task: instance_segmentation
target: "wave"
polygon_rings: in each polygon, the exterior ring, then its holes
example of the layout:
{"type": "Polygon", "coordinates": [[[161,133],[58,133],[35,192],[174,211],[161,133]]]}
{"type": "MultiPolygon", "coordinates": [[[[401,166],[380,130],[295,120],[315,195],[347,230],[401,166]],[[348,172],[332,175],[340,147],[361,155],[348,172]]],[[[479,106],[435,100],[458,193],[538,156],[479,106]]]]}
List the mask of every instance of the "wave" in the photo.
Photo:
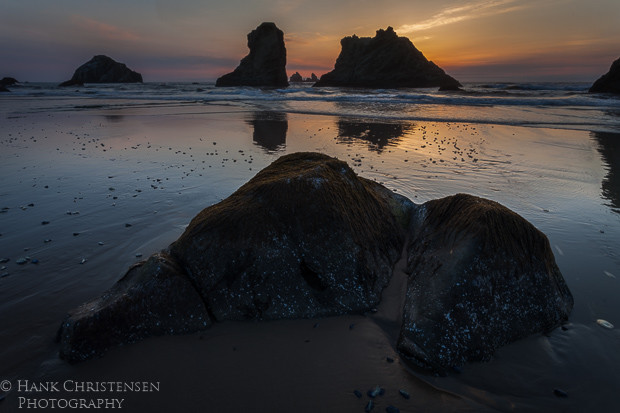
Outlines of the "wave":
{"type": "MultiPolygon", "coordinates": [[[[208,105],[212,104],[234,106],[242,110],[262,110],[295,113],[366,117],[385,119],[459,121],[522,125],[534,125],[576,128],[599,128],[620,130],[620,98],[607,95],[589,94],[587,83],[477,83],[465,84],[462,91],[452,92],[440,92],[436,88],[406,89],[316,88],[308,84],[298,84],[285,88],[228,87],[216,88],[213,82],[175,83],[154,82],[139,84],[89,84],[78,87],[61,88],[54,84],[24,84],[11,88],[10,96],[33,98],[45,103],[45,97],[53,97],[49,105],[57,105],[57,110],[80,110],[163,105],[208,105]]],[[[54,109],[46,106],[39,107],[38,111],[54,109]]]]}

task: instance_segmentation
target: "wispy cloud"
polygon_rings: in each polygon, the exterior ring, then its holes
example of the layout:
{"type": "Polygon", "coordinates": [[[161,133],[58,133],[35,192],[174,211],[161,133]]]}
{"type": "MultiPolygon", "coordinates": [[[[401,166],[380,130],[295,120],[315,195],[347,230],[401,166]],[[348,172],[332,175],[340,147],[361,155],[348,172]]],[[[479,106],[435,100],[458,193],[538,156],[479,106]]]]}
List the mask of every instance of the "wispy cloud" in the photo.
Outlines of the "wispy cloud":
{"type": "Polygon", "coordinates": [[[134,41],[139,39],[139,36],[129,31],[119,27],[82,16],[75,15],[71,17],[72,23],[85,33],[108,40],[134,41]]]}
{"type": "Polygon", "coordinates": [[[517,0],[483,0],[460,6],[451,7],[443,10],[426,20],[418,23],[400,26],[397,30],[398,33],[413,33],[472,19],[507,13],[527,7],[523,4],[519,5],[517,0]]]}

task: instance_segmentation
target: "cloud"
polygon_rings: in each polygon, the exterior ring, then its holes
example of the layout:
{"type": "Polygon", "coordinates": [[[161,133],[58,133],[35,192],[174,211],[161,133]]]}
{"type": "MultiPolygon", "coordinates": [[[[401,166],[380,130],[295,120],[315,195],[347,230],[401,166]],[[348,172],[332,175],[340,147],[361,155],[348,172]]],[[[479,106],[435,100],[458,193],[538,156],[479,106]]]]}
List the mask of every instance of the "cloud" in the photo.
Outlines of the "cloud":
{"type": "Polygon", "coordinates": [[[88,34],[107,40],[122,41],[134,41],[139,40],[139,36],[127,30],[83,16],[74,15],[70,18],[73,24],[88,34]]]}
{"type": "Polygon", "coordinates": [[[445,9],[426,20],[418,23],[400,26],[397,30],[398,33],[410,33],[427,30],[433,28],[472,19],[507,13],[527,7],[523,5],[516,5],[517,0],[485,0],[471,3],[461,6],[452,7],[445,9]]]}

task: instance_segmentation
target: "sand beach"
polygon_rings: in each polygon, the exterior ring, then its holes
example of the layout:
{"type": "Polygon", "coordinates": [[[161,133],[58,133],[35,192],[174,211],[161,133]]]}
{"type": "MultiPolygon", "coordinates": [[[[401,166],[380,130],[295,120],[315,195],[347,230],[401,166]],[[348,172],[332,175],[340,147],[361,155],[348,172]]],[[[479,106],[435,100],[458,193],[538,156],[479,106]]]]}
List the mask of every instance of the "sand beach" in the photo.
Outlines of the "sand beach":
{"type": "Polygon", "coordinates": [[[409,96],[398,98],[330,90],[326,97],[302,88],[280,96],[277,91],[215,91],[211,85],[173,85],[182,98],[160,94],[165,85],[154,85],[138,100],[134,89],[82,88],[55,95],[45,85],[0,98],[0,320],[0,379],[11,383],[0,406],[3,411],[21,411],[27,400],[93,398],[93,391],[19,392],[19,381],[70,383],[132,382],[157,383],[158,391],[94,392],[96,397],[123,399],[123,411],[303,412],[318,411],[363,412],[369,399],[365,392],[379,385],[386,393],[375,400],[374,411],[384,411],[390,404],[403,412],[426,411],[456,412],[509,411],[613,411],[618,402],[613,389],[620,387],[620,303],[620,184],[617,177],[620,166],[620,104],[614,99],[584,107],[589,100],[580,87],[562,89],[565,106],[548,106],[521,92],[504,92],[513,103],[477,104],[428,91],[430,104],[419,104],[409,96]],[[198,211],[225,198],[278,157],[298,151],[318,151],[348,162],[359,175],[376,181],[418,203],[462,192],[496,200],[520,214],[548,236],[558,264],[576,302],[568,324],[546,335],[533,336],[500,349],[489,363],[471,363],[443,378],[427,374],[402,361],[395,349],[404,281],[403,262],[398,264],[376,313],[305,320],[222,322],[196,334],[157,337],[114,349],[100,359],[72,365],[59,359],[55,334],[66,312],[109,289],[130,266],[174,242],[198,211]],[[605,319],[617,327],[606,330],[596,320],[605,319]],[[412,396],[406,400],[398,390],[404,390],[412,396]]]}

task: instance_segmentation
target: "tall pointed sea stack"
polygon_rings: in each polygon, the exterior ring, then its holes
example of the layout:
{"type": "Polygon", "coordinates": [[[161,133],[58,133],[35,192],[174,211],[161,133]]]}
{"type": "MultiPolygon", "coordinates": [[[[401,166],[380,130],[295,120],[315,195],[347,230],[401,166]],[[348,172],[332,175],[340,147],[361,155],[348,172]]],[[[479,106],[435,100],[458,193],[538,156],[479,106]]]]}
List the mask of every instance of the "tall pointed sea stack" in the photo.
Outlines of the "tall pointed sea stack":
{"type": "Polygon", "coordinates": [[[447,90],[456,89],[461,86],[457,80],[448,75],[439,67],[427,59],[412,43],[407,37],[398,37],[391,26],[385,30],[379,29],[374,38],[360,38],[355,35],[343,38],[341,42],[342,50],[336,61],[334,70],[322,76],[314,86],[360,87],[375,88],[434,87],[440,87],[447,90]]]}
{"type": "Polygon", "coordinates": [[[234,71],[223,76],[217,79],[216,86],[261,86],[284,87],[288,86],[287,74],[285,69],[286,65],[286,52],[283,33],[274,23],[264,22],[248,35],[248,47],[250,51],[248,55],[242,59],[239,65],[234,71]]]}

